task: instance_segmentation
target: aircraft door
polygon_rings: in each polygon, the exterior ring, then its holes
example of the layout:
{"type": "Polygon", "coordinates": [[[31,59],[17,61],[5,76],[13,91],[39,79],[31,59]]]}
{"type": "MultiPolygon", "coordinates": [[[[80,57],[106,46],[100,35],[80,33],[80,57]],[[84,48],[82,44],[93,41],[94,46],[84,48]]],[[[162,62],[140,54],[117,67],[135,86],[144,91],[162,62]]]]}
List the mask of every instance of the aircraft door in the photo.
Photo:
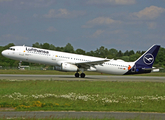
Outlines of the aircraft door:
{"type": "Polygon", "coordinates": [[[22,60],[24,60],[28,61],[28,58],[29,54],[25,54],[26,50],[27,49],[23,46],[24,47],[21,47],[19,51],[19,55],[22,56],[22,60]]]}
{"type": "Polygon", "coordinates": [[[22,56],[24,56],[24,51],[25,53],[24,46],[23,48],[21,47],[19,51],[19,55],[22,56]]]}

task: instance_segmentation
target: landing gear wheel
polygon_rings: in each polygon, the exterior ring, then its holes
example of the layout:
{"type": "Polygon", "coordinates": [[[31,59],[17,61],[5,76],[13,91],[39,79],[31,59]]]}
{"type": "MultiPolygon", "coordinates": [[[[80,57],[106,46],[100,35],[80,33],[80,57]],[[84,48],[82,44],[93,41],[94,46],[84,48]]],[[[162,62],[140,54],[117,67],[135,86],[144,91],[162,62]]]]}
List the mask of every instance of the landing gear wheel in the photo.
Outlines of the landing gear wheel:
{"type": "Polygon", "coordinates": [[[81,73],[81,78],[85,78],[85,73],[81,73]]]}
{"type": "Polygon", "coordinates": [[[75,77],[79,77],[79,73],[75,73],[75,77]]]}

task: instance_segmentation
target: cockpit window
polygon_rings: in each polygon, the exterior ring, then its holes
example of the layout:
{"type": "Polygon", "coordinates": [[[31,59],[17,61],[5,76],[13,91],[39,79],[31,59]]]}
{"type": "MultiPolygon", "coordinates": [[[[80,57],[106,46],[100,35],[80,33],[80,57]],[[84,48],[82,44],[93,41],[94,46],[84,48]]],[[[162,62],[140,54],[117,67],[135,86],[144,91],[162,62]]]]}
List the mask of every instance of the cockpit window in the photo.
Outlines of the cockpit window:
{"type": "Polygon", "coordinates": [[[15,51],[15,48],[9,48],[9,50],[15,51]]]}

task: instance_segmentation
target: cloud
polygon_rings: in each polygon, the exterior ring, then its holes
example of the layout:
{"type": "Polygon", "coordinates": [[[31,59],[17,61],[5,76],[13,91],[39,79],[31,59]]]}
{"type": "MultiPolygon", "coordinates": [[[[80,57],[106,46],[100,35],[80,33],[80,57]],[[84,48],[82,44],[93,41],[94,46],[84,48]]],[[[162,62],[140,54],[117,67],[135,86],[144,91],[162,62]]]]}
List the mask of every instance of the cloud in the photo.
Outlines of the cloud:
{"type": "Polygon", "coordinates": [[[47,28],[47,30],[45,31],[52,32],[56,32],[58,30],[56,29],[55,28],[51,26],[52,27],[47,28]]]}
{"type": "Polygon", "coordinates": [[[92,36],[91,34],[91,38],[96,38],[101,35],[104,31],[105,30],[98,30],[94,33],[93,34],[92,36]]]}
{"type": "Polygon", "coordinates": [[[149,6],[151,7],[146,7],[146,8],[138,12],[136,12],[131,15],[132,17],[132,18],[136,19],[145,20],[149,20],[154,19],[158,17],[163,13],[165,12],[165,9],[161,7],[153,6],[149,6]]]}
{"type": "Polygon", "coordinates": [[[129,5],[137,3],[136,2],[136,0],[89,0],[85,3],[91,5],[129,5]]]}
{"type": "Polygon", "coordinates": [[[86,24],[81,27],[84,28],[91,28],[95,26],[106,26],[104,25],[109,26],[115,24],[119,24],[122,22],[120,21],[114,20],[108,17],[99,17],[97,18],[96,18],[87,22],[86,24]]]}
{"type": "Polygon", "coordinates": [[[62,9],[54,10],[56,9],[53,9],[49,10],[48,14],[45,14],[44,17],[49,18],[75,18],[76,17],[85,15],[85,12],[83,11],[70,11],[66,9],[62,9]]]}
{"type": "Polygon", "coordinates": [[[149,29],[155,29],[157,27],[157,23],[155,22],[148,22],[146,23],[149,29]]]}

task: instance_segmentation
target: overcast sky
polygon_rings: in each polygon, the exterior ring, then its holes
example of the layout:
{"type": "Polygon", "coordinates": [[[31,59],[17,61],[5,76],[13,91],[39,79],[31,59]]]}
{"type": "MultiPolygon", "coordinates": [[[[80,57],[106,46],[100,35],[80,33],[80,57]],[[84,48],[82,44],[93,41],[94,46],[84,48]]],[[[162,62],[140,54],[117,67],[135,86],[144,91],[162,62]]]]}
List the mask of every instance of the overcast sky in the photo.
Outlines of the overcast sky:
{"type": "Polygon", "coordinates": [[[16,45],[24,45],[31,46],[36,42],[43,43],[47,42],[56,46],[63,47],[68,43],[70,43],[76,49],[80,48],[86,51],[95,50],[100,47],[103,46],[109,49],[113,48],[124,51],[129,50],[146,50],[154,44],[159,44],[163,47],[165,47],[165,0],[0,0],[0,46],[8,45],[6,44],[10,43],[14,43],[16,45]]]}

